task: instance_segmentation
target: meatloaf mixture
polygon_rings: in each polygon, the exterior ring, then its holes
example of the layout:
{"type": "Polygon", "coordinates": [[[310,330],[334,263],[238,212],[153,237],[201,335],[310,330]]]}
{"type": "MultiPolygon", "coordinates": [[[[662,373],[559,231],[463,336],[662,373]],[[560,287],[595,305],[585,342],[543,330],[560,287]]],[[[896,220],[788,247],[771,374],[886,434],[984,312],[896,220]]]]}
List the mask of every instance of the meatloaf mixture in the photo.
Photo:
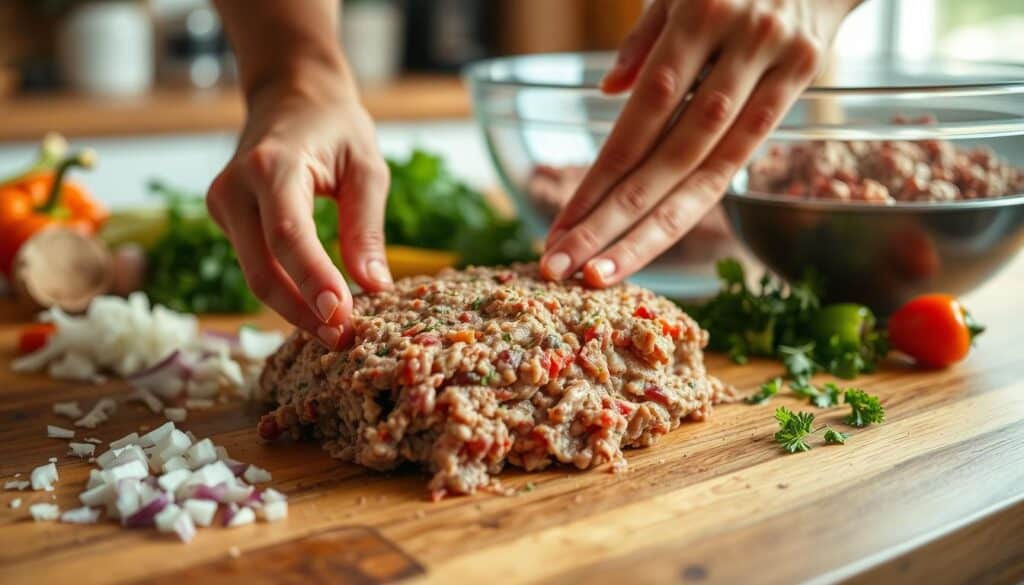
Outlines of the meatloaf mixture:
{"type": "MultiPolygon", "coordinates": [[[[788,145],[776,144],[749,166],[749,187],[752,191],[804,198],[882,204],[891,204],[898,201],[917,202],[947,202],[1024,193],[1024,170],[1002,160],[988,147],[965,149],[943,140],[915,141],[818,141],[788,145]]],[[[917,120],[924,124],[930,120],[917,120]]]]}
{"type": "Polygon", "coordinates": [[[429,485],[434,498],[496,485],[491,478],[507,463],[535,471],[558,462],[582,469],[621,461],[622,448],[648,446],[685,420],[701,420],[709,415],[713,404],[727,397],[726,387],[705,372],[702,353],[708,334],[670,301],[638,286],[622,285],[603,290],[588,289],[575,282],[551,283],[541,279],[534,264],[495,269],[473,268],[399,281],[392,292],[358,296],[354,304],[355,345],[342,351],[329,351],[308,335],[296,332],[268,362],[261,380],[262,391],[277,407],[259,422],[259,435],[268,440],[283,434],[319,439],[332,456],[383,471],[411,461],[434,473],[429,485]]]}

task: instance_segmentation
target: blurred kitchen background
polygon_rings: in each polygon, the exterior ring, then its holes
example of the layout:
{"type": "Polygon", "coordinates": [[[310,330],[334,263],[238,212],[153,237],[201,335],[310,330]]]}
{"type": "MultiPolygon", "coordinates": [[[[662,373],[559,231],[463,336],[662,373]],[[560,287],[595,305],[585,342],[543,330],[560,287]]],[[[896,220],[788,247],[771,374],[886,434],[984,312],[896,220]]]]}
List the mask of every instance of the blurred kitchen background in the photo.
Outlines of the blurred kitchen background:
{"type": "MultiPolygon", "coordinates": [[[[37,139],[48,130],[58,130],[79,143],[95,146],[104,160],[87,179],[92,190],[113,207],[142,199],[145,181],[152,176],[172,177],[181,186],[201,193],[232,152],[236,133],[244,118],[244,107],[236,88],[233,60],[216,15],[206,0],[5,0],[0,3],[0,169],[15,168],[31,158],[37,139]]],[[[343,43],[361,82],[364,101],[376,120],[384,154],[400,156],[417,146],[445,154],[456,173],[482,187],[497,184],[471,117],[470,100],[457,73],[465,63],[487,56],[558,51],[594,51],[615,49],[643,9],[645,0],[344,0],[343,43]]],[[[833,50],[839,59],[883,55],[914,58],[946,57],[1008,61],[1024,60],[1024,1],[1014,0],[868,0],[846,21],[833,50]]]]}

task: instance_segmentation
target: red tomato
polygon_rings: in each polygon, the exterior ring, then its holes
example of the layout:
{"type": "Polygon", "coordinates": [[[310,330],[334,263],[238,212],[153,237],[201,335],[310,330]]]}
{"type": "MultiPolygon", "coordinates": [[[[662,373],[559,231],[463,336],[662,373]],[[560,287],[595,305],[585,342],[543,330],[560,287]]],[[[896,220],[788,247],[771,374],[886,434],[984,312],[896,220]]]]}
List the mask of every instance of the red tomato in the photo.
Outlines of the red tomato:
{"type": "Polygon", "coordinates": [[[50,323],[40,323],[28,326],[21,331],[18,341],[18,353],[21,355],[32,353],[41,349],[46,345],[55,330],[55,326],[50,323]]]}
{"type": "Polygon", "coordinates": [[[962,360],[968,354],[974,337],[985,329],[974,322],[956,298],[943,294],[930,294],[913,298],[889,318],[888,330],[891,346],[915,359],[920,364],[927,367],[942,368],[962,360]]]}

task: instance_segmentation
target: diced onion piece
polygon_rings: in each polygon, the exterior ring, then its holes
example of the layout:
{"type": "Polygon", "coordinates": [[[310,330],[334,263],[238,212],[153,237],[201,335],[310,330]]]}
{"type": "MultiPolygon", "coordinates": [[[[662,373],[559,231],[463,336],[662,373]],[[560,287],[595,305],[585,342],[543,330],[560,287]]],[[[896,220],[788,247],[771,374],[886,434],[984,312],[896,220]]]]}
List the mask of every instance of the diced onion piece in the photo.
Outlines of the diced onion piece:
{"type": "Polygon", "coordinates": [[[150,391],[144,388],[137,388],[129,398],[131,400],[141,402],[154,414],[159,413],[163,410],[164,406],[163,401],[150,391]]]}
{"type": "Polygon", "coordinates": [[[138,440],[138,444],[143,447],[151,447],[162,440],[172,432],[176,428],[173,422],[168,422],[142,436],[138,440]]]}
{"type": "Polygon", "coordinates": [[[271,488],[267,488],[261,492],[261,500],[265,503],[271,503],[275,502],[286,501],[286,496],[277,490],[271,488]]]}
{"type": "Polygon", "coordinates": [[[40,490],[53,491],[53,483],[59,479],[57,469],[55,464],[51,462],[45,465],[37,467],[31,472],[31,485],[33,490],[40,490]]]}
{"type": "Polygon", "coordinates": [[[184,497],[192,499],[214,501],[212,502],[222,503],[226,501],[225,497],[227,492],[227,485],[223,483],[211,486],[200,484],[186,486],[185,491],[179,490],[179,492],[184,494],[184,497]]]}
{"type": "Polygon", "coordinates": [[[183,510],[178,515],[174,520],[172,524],[172,529],[182,542],[188,543],[193,539],[196,533],[196,527],[190,514],[183,510]]]}
{"type": "Polygon", "coordinates": [[[142,506],[141,493],[141,484],[139,480],[131,479],[118,481],[116,492],[116,496],[113,509],[108,506],[108,512],[112,517],[121,518],[123,521],[138,512],[142,506]]]}
{"type": "Polygon", "coordinates": [[[225,500],[228,502],[243,503],[250,501],[256,489],[252,486],[248,485],[237,481],[227,484],[227,489],[225,495],[225,500]]]}
{"type": "Polygon", "coordinates": [[[58,506],[54,504],[46,503],[36,503],[29,506],[29,511],[35,522],[57,520],[60,514],[58,506]]]}
{"type": "Polygon", "coordinates": [[[92,443],[83,443],[71,442],[69,445],[69,450],[68,454],[82,458],[92,457],[95,451],[96,445],[92,443]]]}
{"type": "Polygon", "coordinates": [[[82,524],[90,524],[94,523],[98,520],[100,513],[100,509],[91,508],[87,506],[81,507],[66,511],[60,516],[60,521],[65,523],[82,524]]]}
{"type": "Polygon", "coordinates": [[[100,455],[96,460],[97,465],[104,469],[115,467],[134,461],[138,461],[148,465],[147,456],[141,448],[135,445],[129,445],[122,448],[112,448],[100,455]]]}
{"type": "Polygon", "coordinates": [[[80,494],[79,498],[83,505],[97,507],[105,505],[115,500],[117,495],[115,484],[107,483],[102,483],[80,494]]]}
{"type": "Polygon", "coordinates": [[[134,513],[126,517],[123,516],[123,524],[128,527],[136,527],[149,526],[154,523],[154,518],[165,509],[168,505],[172,505],[167,495],[162,492],[157,492],[155,496],[148,501],[143,500],[144,502],[140,508],[134,513]]]}
{"type": "Polygon", "coordinates": [[[118,449],[126,447],[130,445],[136,445],[140,442],[140,438],[137,432],[132,432],[110,443],[108,448],[114,449],[118,449]]]}
{"type": "Polygon", "coordinates": [[[161,532],[169,532],[173,531],[173,523],[177,516],[182,512],[181,508],[174,503],[170,502],[165,505],[153,518],[157,530],[161,532]]]}
{"type": "Polygon", "coordinates": [[[74,438],[75,434],[74,430],[52,425],[47,425],[47,437],[50,438],[67,439],[74,438]]]}
{"type": "Polygon", "coordinates": [[[115,484],[119,481],[125,479],[145,479],[149,474],[145,464],[137,460],[133,460],[129,462],[106,470],[102,472],[105,483],[115,484]]]}
{"type": "Polygon", "coordinates": [[[265,503],[256,510],[257,515],[266,522],[275,522],[286,518],[288,513],[288,503],[285,501],[274,501],[276,502],[265,503]]]}
{"type": "Polygon", "coordinates": [[[208,437],[196,443],[189,448],[185,455],[185,457],[191,469],[198,469],[206,465],[217,461],[217,454],[216,449],[212,441],[208,437]]]}
{"type": "Polygon", "coordinates": [[[67,402],[58,402],[53,405],[53,413],[62,416],[73,419],[79,419],[83,414],[77,401],[69,401],[67,402]]]}
{"type": "Polygon", "coordinates": [[[21,498],[13,498],[15,499],[11,500],[9,504],[10,508],[15,509],[20,508],[22,502],[21,498]]]}
{"type": "Polygon", "coordinates": [[[86,356],[76,352],[67,352],[61,357],[49,363],[48,373],[52,378],[57,379],[84,381],[92,381],[98,383],[102,382],[103,378],[98,375],[96,364],[86,356]]]}
{"type": "Polygon", "coordinates": [[[262,361],[275,352],[284,343],[284,336],[279,332],[274,331],[268,332],[263,332],[251,327],[242,327],[239,332],[238,339],[240,352],[243,357],[252,361],[262,361]]]}
{"type": "Polygon", "coordinates": [[[192,469],[183,456],[175,456],[163,463],[162,469],[165,473],[181,469],[187,470],[192,469]]]}
{"type": "Polygon", "coordinates": [[[217,501],[194,499],[188,499],[183,503],[183,508],[190,516],[195,524],[200,526],[207,527],[211,525],[215,516],[218,506],[217,501]]]}
{"type": "Polygon", "coordinates": [[[271,473],[266,470],[250,464],[243,475],[244,479],[251,484],[265,483],[271,481],[272,477],[271,473]]]}
{"type": "Polygon", "coordinates": [[[164,474],[158,479],[158,485],[165,491],[172,493],[176,491],[181,485],[191,477],[192,473],[189,469],[178,469],[164,474]]]}
{"type": "Polygon", "coordinates": [[[176,349],[153,366],[135,374],[128,376],[127,380],[134,389],[150,392],[166,399],[178,398],[185,388],[185,383],[191,374],[192,368],[190,361],[182,351],[176,349]]]}
{"type": "Polygon", "coordinates": [[[188,485],[198,485],[215,486],[219,484],[231,484],[235,483],[235,477],[231,470],[221,461],[218,461],[205,465],[193,473],[192,477],[188,480],[188,485]]]}
{"type": "Polygon", "coordinates": [[[103,443],[101,439],[93,437],[88,437],[84,439],[87,442],[99,445],[103,443]]]}
{"type": "Polygon", "coordinates": [[[107,421],[117,408],[117,403],[113,400],[109,398],[101,398],[87,414],[75,422],[75,426],[88,428],[92,429],[107,421]]]}
{"type": "Polygon", "coordinates": [[[240,508],[230,508],[233,513],[227,521],[226,526],[229,527],[237,527],[253,523],[255,519],[255,513],[250,507],[242,507],[240,508]]]}
{"type": "Polygon", "coordinates": [[[26,480],[10,480],[4,483],[4,490],[16,490],[20,491],[28,488],[31,486],[31,482],[26,480]]]}
{"type": "Polygon", "coordinates": [[[105,482],[101,471],[97,469],[90,469],[89,478],[86,485],[86,489],[90,489],[105,482]]]}
{"type": "Polygon", "coordinates": [[[185,421],[187,417],[187,410],[184,408],[164,408],[163,413],[166,418],[171,421],[176,423],[180,423],[185,421]]]}

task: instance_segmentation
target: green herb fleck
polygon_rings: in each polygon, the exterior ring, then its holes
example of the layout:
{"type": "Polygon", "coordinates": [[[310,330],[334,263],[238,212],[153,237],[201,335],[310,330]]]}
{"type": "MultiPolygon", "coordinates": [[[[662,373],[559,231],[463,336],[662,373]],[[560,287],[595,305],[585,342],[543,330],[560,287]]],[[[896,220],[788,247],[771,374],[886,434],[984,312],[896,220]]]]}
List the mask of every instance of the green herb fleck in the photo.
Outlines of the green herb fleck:
{"type": "Polygon", "coordinates": [[[847,424],[856,427],[863,427],[870,424],[883,422],[884,418],[884,409],[877,396],[873,396],[860,389],[850,388],[845,391],[844,396],[844,402],[850,405],[852,413],[846,419],[847,424]]]}
{"type": "Polygon", "coordinates": [[[778,393],[782,386],[782,382],[781,378],[776,378],[761,385],[759,391],[746,398],[746,402],[750,404],[760,404],[765,402],[778,393]]]}
{"type": "Polygon", "coordinates": [[[503,341],[507,342],[511,342],[512,338],[510,334],[508,333],[502,333],[502,337],[503,341]]]}
{"type": "Polygon", "coordinates": [[[779,430],[775,433],[774,438],[783,448],[787,453],[794,453],[807,451],[811,448],[805,441],[812,432],[814,417],[812,413],[801,412],[795,413],[782,405],[776,410],[775,417],[779,425],[779,430]]]}
{"type": "Polygon", "coordinates": [[[385,356],[389,353],[389,349],[387,346],[383,346],[377,350],[375,354],[379,357],[383,357],[385,356]]]}
{"type": "Polygon", "coordinates": [[[827,426],[824,436],[826,444],[845,444],[849,436],[849,434],[837,431],[827,426]]]}

